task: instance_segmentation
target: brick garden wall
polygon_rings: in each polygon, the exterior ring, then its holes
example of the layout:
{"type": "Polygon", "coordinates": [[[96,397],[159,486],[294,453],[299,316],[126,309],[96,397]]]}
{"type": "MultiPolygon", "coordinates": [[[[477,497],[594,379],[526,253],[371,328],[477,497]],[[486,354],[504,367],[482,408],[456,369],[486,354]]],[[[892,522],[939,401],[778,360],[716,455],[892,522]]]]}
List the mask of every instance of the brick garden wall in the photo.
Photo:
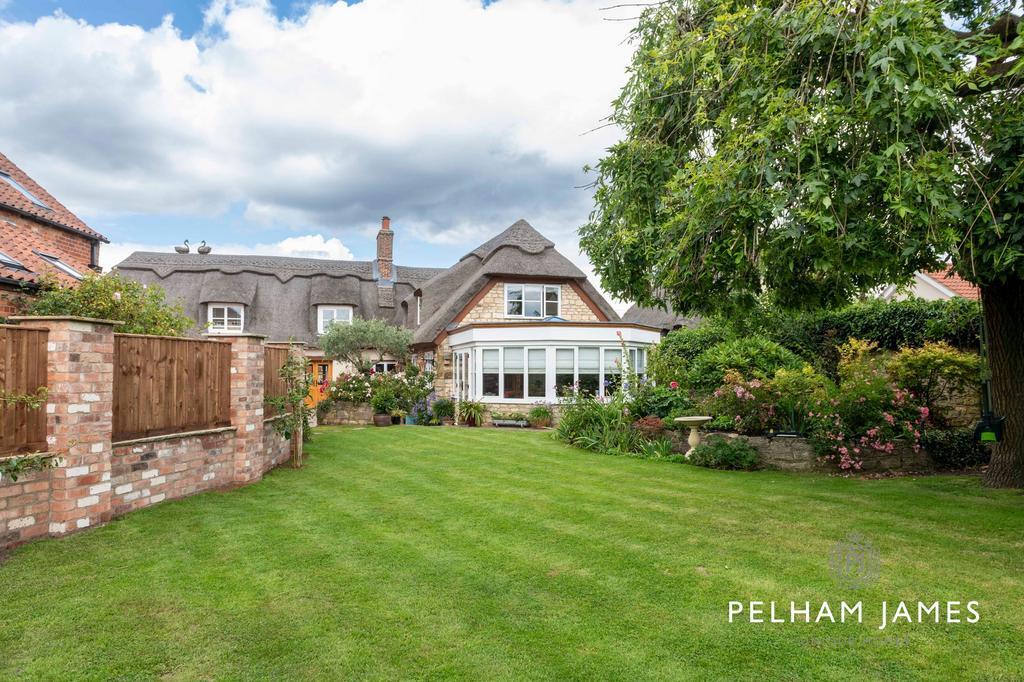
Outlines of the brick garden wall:
{"type": "Polygon", "coordinates": [[[46,405],[48,453],[60,454],[58,467],[0,481],[0,550],[45,535],[60,536],[101,523],[143,507],[213,489],[259,481],[265,472],[289,460],[291,443],[279,435],[263,414],[263,338],[250,335],[224,337],[232,343],[231,386],[231,426],[113,443],[113,323],[79,318],[20,318],[21,325],[49,330],[47,366],[48,401],[46,405]]]}

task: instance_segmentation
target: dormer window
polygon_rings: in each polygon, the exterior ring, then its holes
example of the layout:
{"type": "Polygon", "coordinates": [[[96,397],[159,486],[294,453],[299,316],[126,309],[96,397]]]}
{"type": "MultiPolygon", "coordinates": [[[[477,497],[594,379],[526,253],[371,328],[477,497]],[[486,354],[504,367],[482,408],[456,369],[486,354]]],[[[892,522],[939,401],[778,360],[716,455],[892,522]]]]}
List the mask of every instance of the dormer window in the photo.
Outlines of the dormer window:
{"type": "Polygon", "coordinates": [[[418,327],[421,323],[421,306],[422,296],[417,294],[416,299],[416,324],[418,327]]]}
{"type": "Polygon", "coordinates": [[[209,303],[208,308],[208,330],[212,333],[222,333],[241,332],[244,327],[244,305],[240,304],[220,303],[209,303]]]}
{"type": "Polygon", "coordinates": [[[506,317],[518,317],[539,319],[560,314],[560,285],[522,284],[505,284],[505,299],[506,317]]]}
{"type": "Polygon", "coordinates": [[[331,325],[336,324],[351,324],[353,317],[353,310],[352,306],[344,306],[322,305],[317,308],[317,326],[318,334],[324,334],[331,325]]]}

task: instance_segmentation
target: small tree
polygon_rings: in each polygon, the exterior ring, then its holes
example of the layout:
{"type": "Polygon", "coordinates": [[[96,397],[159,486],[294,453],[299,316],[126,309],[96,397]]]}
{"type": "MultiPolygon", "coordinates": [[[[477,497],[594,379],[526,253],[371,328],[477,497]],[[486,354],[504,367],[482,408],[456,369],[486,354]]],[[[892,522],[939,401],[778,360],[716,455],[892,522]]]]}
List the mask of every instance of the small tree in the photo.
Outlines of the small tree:
{"type": "Polygon", "coordinates": [[[300,349],[290,345],[288,357],[278,372],[283,379],[287,390],[284,396],[265,397],[265,402],[276,410],[281,416],[273,421],[275,431],[292,442],[292,465],[296,468],[302,467],[302,442],[309,437],[309,424],[313,411],[306,403],[314,378],[306,371],[307,363],[300,349]]]}
{"type": "Polygon", "coordinates": [[[344,361],[349,363],[362,373],[369,372],[375,362],[380,362],[390,357],[402,360],[407,357],[412,339],[412,332],[406,329],[388,324],[378,319],[354,319],[351,324],[333,324],[320,339],[320,344],[328,358],[344,361]]]}
{"type": "Polygon", "coordinates": [[[157,286],[147,286],[114,273],[103,275],[89,273],[76,287],[63,286],[56,279],[46,278],[42,281],[38,297],[28,302],[24,313],[31,315],[68,315],[122,321],[117,331],[124,333],[172,336],[181,336],[194,324],[179,305],[168,304],[163,289],[157,286]]]}

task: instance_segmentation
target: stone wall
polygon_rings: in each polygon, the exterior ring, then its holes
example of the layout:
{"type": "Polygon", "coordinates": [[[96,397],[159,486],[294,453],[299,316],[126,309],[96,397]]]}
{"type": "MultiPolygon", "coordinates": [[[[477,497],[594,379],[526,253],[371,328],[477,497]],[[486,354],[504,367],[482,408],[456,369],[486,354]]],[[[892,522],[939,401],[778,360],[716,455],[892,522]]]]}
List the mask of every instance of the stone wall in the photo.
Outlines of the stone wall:
{"type": "Polygon", "coordinates": [[[111,505],[114,516],[119,516],[149,505],[232,484],[235,430],[231,427],[191,435],[162,437],[116,444],[113,449],[112,487],[113,491],[111,505]]]}
{"type": "Polygon", "coordinates": [[[291,443],[278,434],[270,421],[263,418],[263,339],[252,335],[222,336],[232,342],[230,426],[112,443],[113,385],[113,322],[78,318],[16,318],[23,326],[48,329],[47,380],[49,394],[46,406],[48,452],[59,457],[53,469],[25,474],[15,481],[5,476],[0,482],[0,550],[45,535],[60,536],[101,523],[146,506],[216,488],[245,484],[259,480],[265,472],[289,459],[291,443]]]}
{"type": "MultiPolygon", "coordinates": [[[[473,322],[494,322],[527,321],[522,318],[508,318],[505,313],[504,282],[498,281],[465,316],[459,324],[467,324],[473,322]]],[[[561,290],[561,312],[560,317],[570,321],[599,321],[598,317],[580,297],[571,285],[564,282],[560,284],[561,290]]]]}
{"type": "Polygon", "coordinates": [[[367,404],[360,404],[336,401],[331,406],[326,412],[318,415],[318,423],[322,425],[349,425],[354,424],[363,425],[372,423],[373,417],[373,409],[367,404]]]}
{"type": "Polygon", "coordinates": [[[48,534],[51,484],[51,472],[47,471],[33,472],[20,476],[16,482],[5,476],[0,482],[0,549],[48,534]]]}
{"type": "MultiPolygon", "coordinates": [[[[827,473],[839,471],[834,462],[819,462],[810,443],[804,438],[777,437],[770,439],[764,437],[744,435],[726,432],[714,432],[701,434],[702,442],[710,437],[718,437],[742,439],[750,444],[759,452],[763,465],[768,468],[792,471],[814,471],[827,473]]],[[[934,465],[924,450],[915,451],[910,445],[900,444],[893,453],[870,451],[862,452],[859,456],[862,462],[861,472],[906,471],[919,471],[932,469],[934,465]]],[[[668,432],[675,452],[685,453],[689,448],[687,441],[688,430],[674,430],[668,432]]]]}

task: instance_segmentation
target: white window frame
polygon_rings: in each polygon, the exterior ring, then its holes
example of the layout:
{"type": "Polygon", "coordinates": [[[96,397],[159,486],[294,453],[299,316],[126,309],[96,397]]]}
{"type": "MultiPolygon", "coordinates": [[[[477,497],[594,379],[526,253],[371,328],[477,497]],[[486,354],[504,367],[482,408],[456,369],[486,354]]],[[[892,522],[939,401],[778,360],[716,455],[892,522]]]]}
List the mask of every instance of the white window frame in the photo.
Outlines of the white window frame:
{"type": "Polygon", "coordinates": [[[509,318],[538,320],[550,317],[561,317],[561,284],[523,283],[504,283],[504,317],[509,318]],[[526,287],[539,287],[541,292],[540,302],[541,306],[541,316],[526,315],[526,287]],[[521,314],[509,313],[510,292],[518,288],[521,292],[521,314]],[[552,314],[547,312],[547,293],[552,290],[557,293],[556,312],[552,314]]]}
{"type": "Polygon", "coordinates": [[[238,303],[216,302],[207,303],[208,321],[207,329],[208,333],[221,334],[241,333],[245,328],[245,305],[238,303]],[[240,324],[238,329],[230,328],[227,327],[227,308],[238,308],[240,315],[240,324]],[[218,327],[214,325],[214,310],[218,308],[224,308],[224,313],[223,318],[225,322],[225,326],[218,327]]]}
{"type": "Polygon", "coordinates": [[[416,324],[418,327],[421,323],[421,304],[422,296],[417,294],[416,299],[416,324]]]}
{"type": "MultiPolygon", "coordinates": [[[[517,342],[471,344],[468,348],[460,348],[453,352],[453,360],[465,353],[469,354],[468,376],[463,378],[460,373],[467,371],[464,366],[457,366],[458,377],[453,377],[451,398],[459,397],[457,388],[460,377],[468,386],[470,399],[479,400],[486,403],[533,404],[540,402],[558,402],[562,400],[555,387],[557,373],[557,351],[562,350],[573,351],[573,387],[577,386],[580,379],[580,348],[595,348],[598,352],[598,397],[604,399],[606,395],[605,381],[613,373],[605,371],[605,356],[607,351],[620,351],[622,346],[606,343],[565,343],[533,344],[517,342]],[[524,398],[505,398],[505,348],[522,348],[524,352],[523,372],[524,398]],[[545,395],[537,396],[529,394],[529,356],[531,350],[543,350],[545,354],[545,395]],[[483,355],[485,351],[496,351],[498,356],[497,369],[498,380],[497,395],[483,396],[483,355]]],[[[646,354],[647,346],[628,345],[627,356],[634,352],[646,354]]],[[[620,371],[624,384],[628,386],[629,376],[620,371]]]]}
{"type": "Polygon", "coordinates": [[[351,324],[354,316],[353,306],[347,305],[317,305],[317,331],[319,335],[326,333],[327,328],[325,325],[325,312],[332,311],[336,314],[340,311],[348,311],[348,321],[335,319],[329,320],[332,324],[336,323],[351,324]]]}
{"type": "Polygon", "coordinates": [[[381,361],[374,364],[374,369],[375,373],[392,374],[397,372],[398,365],[397,361],[381,361]],[[383,369],[377,369],[382,365],[383,369]]]}

